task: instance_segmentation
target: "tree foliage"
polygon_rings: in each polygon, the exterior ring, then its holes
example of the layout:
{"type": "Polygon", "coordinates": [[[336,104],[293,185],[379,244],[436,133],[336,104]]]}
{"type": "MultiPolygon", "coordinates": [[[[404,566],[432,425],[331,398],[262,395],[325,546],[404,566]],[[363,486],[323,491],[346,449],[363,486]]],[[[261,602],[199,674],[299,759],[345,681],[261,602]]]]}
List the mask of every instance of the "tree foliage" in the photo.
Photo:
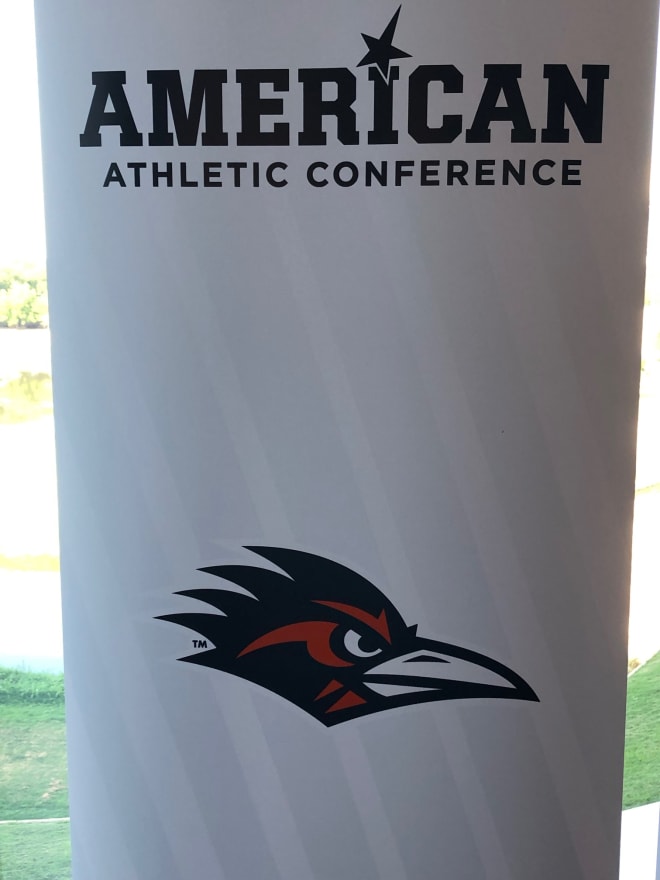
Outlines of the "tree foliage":
{"type": "Polygon", "coordinates": [[[45,269],[28,265],[0,269],[0,328],[40,328],[48,326],[48,307],[46,274],[45,269]]]}

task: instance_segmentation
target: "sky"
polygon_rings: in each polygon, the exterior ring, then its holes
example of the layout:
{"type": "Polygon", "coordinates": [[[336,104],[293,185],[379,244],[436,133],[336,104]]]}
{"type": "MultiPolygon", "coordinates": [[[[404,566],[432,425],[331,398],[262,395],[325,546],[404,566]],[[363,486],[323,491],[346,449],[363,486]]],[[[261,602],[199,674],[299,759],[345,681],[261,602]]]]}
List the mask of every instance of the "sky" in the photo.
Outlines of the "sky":
{"type": "Polygon", "coordinates": [[[45,259],[45,243],[36,57],[32,0],[0,0],[0,33],[3,39],[0,54],[0,267],[17,262],[43,263],[45,259]]]}

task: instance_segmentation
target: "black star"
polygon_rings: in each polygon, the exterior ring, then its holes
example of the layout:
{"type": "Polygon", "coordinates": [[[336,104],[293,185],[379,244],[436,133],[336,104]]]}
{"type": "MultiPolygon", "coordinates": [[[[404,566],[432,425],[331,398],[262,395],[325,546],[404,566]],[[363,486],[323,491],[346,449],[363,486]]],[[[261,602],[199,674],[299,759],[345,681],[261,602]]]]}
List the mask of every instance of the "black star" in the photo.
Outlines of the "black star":
{"type": "Polygon", "coordinates": [[[357,66],[376,64],[384,78],[388,79],[390,61],[398,58],[411,57],[411,55],[393,46],[392,42],[401,8],[399,7],[380,37],[376,38],[363,33],[362,36],[368,47],[368,51],[357,66]]]}

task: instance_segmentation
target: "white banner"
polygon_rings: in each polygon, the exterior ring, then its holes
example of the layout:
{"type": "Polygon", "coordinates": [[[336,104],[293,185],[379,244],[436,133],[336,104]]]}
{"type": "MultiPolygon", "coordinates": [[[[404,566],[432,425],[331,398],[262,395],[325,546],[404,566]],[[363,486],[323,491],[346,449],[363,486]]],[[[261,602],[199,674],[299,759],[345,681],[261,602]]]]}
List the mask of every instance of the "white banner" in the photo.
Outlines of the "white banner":
{"type": "Polygon", "coordinates": [[[629,7],[586,0],[383,4],[189,0],[86,2],[37,0],[59,478],[74,880],[431,880],[613,880],[617,876],[626,675],[627,602],[656,13],[650,0],[629,7]]]}

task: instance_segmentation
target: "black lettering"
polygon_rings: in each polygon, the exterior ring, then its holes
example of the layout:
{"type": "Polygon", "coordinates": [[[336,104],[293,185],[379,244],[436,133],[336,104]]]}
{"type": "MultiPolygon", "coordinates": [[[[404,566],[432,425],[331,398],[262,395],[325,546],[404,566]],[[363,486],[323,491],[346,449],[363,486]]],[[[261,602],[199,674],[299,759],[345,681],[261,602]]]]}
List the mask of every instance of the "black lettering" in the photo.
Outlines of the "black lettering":
{"type": "Polygon", "coordinates": [[[401,186],[403,177],[412,177],[413,175],[414,162],[409,160],[397,160],[395,163],[395,186],[401,186]]]}
{"type": "Polygon", "coordinates": [[[582,164],[581,160],[569,160],[565,159],[562,163],[562,174],[561,183],[565,186],[573,185],[579,186],[582,184],[581,175],[581,168],[582,164]]]}
{"type": "Polygon", "coordinates": [[[374,67],[369,67],[369,80],[373,83],[374,101],[373,128],[368,133],[368,144],[398,144],[398,131],[393,129],[393,91],[394,81],[399,79],[399,67],[391,66],[388,80],[386,81],[379,71],[374,67]]]}
{"type": "Polygon", "coordinates": [[[147,81],[152,87],[153,130],[149,135],[149,144],[153,146],[172,146],[175,140],[169,128],[169,109],[179,145],[192,146],[197,144],[203,107],[205,111],[205,128],[201,140],[202,145],[219,146],[228,144],[228,138],[223,129],[223,85],[227,80],[227,70],[194,70],[189,107],[186,108],[180,72],[175,70],[147,70],[147,81]]]}
{"type": "Polygon", "coordinates": [[[203,165],[203,183],[204,187],[222,187],[221,174],[222,162],[205,162],[203,165]]]}
{"type": "Polygon", "coordinates": [[[152,182],[154,187],[158,187],[160,179],[164,179],[168,188],[173,187],[173,163],[169,162],[165,163],[165,170],[161,170],[157,162],[152,162],[152,182]]]}
{"type": "Polygon", "coordinates": [[[582,76],[587,82],[585,98],[581,93],[567,66],[549,64],[544,66],[544,76],[548,81],[547,118],[547,127],[542,130],[541,138],[544,143],[565,143],[569,141],[569,130],[565,126],[565,112],[569,111],[582,138],[585,143],[602,143],[602,135],[604,108],[604,83],[609,77],[609,65],[582,65],[582,76]]]}
{"type": "Polygon", "coordinates": [[[180,170],[181,188],[198,187],[198,182],[193,180],[188,180],[187,175],[187,162],[180,162],[180,170]]]}
{"type": "Polygon", "coordinates": [[[495,160],[476,160],[476,166],[475,185],[487,185],[491,186],[495,185],[494,172],[495,160]]]}
{"type": "Polygon", "coordinates": [[[314,162],[307,168],[307,181],[313,186],[318,188],[323,187],[328,185],[328,180],[324,178],[318,180],[315,173],[317,169],[323,170],[327,170],[328,164],[324,162],[314,162]]]}
{"type": "Polygon", "coordinates": [[[148,163],[144,162],[127,162],[127,168],[134,170],[134,186],[138,189],[141,185],[141,170],[146,169],[148,163]]]}
{"type": "Polygon", "coordinates": [[[555,183],[555,178],[551,176],[546,178],[541,177],[540,170],[545,167],[554,168],[556,163],[553,160],[547,159],[536,162],[532,169],[532,174],[534,181],[538,184],[546,186],[555,183]]]}
{"type": "Polygon", "coordinates": [[[303,145],[325,145],[328,137],[323,129],[323,117],[328,116],[335,116],[337,120],[337,136],[339,141],[346,145],[359,144],[359,135],[356,125],[356,115],[352,106],[356,97],[356,78],[347,68],[311,68],[298,70],[298,79],[303,85],[303,131],[298,134],[298,144],[303,145]],[[334,83],[337,88],[337,97],[333,100],[323,99],[323,83],[334,83]]]}
{"type": "Polygon", "coordinates": [[[512,161],[505,159],[503,160],[502,181],[503,185],[509,185],[509,180],[511,176],[519,185],[525,185],[526,164],[526,160],[519,160],[517,169],[512,161]]]}
{"type": "Polygon", "coordinates": [[[359,175],[357,166],[351,162],[345,161],[336,165],[333,172],[333,177],[336,184],[342,187],[351,187],[357,182],[359,175]],[[342,174],[345,170],[348,171],[348,176],[342,174]]]}
{"type": "Polygon", "coordinates": [[[246,162],[227,162],[226,165],[227,169],[231,169],[233,171],[234,181],[234,187],[241,187],[241,171],[248,167],[246,162]]]}
{"type": "Polygon", "coordinates": [[[467,182],[466,177],[468,170],[468,163],[463,160],[449,160],[447,164],[447,185],[453,185],[456,180],[463,186],[468,185],[467,182]]]}
{"type": "Polygon", "coordinates": [[[241,87],[241,110],[242,130],[237,135],[237,144],[245,146],[280,146],[289,144],[289,123],[275,122],[270,131],[261,131],[261,120],[263,116],[281,116],[284,111],[284,103],[282,99],[261,97],[261,84],[271,84],[275,92],[285,92],[289,90],[289,71],[285,69],[267,69],[261,70],[245,69],[236,71],[236,78],[241,87]]]}
{"type": "Polygon", "coordinates": [[[442,116],[442,126],[433,128],[429,126],[429,86],[431,82],[443,82],[445,93],[455,94],[463,92],[463,74],[453,65],[421,65],[410,75],[409,83],[408,132],[417,143],[452,143],[462,132],[462,116],[455,114],[442,116]]]}
{"type": "Polygon", "coordinates": [[[488,65],[484,65],[484,76],[488,79],[471,127],[466,132],[466,142],[471,143],[490,143],[491,139],[490,124],[495,121],[512,122],[511,143],[533,143],[536,139],[536,131],[531,128],[525,105],[518,81],[521,75],[521,65],[488,65]],[[500,96],[504,98],[505,104],[499,107],[500,96]]]}
{"type": "Polygon", "coordinates": [[[138,131],[124,90],[126,71],[97,71],[92,73],[92,83],[95,87],[85,128],[79,139],[80,147],[97,147],[102,145],[100,130],[101,126],[120,126],[119,142],[121,146],[142,146],[143,136],[138,131]],[[112,104],[113,110],[106,110],[108,101],[112,104]]]}
{"type": "Polygon", "coordinates": [[[117,163],[111,163],[103,184],[104,188],[109,186],[112,183],[117,183],[122,187],[126,187],[125,181],[120,171],[117,163]]]}
{"type": "Polygon", "coordinates": [[[372,180],[374,179],[382,186],[387,186],[388,168],[388,164],[386,161],[382,161],[379,170],[373,162],[367,160],[365,168],[365,185],[369,188],[372,184],[372,180]]]}
{"type": "Polygon", "coordinates": [[[439,160],[422,160],[421,165],[421,186],[439,186],[439,182],[438,178],[440,162],[439,160]]]}
{"type": "Polygon", "coordinates": [[[284,187],[289,183],[284,177],[280,178],[275,178],[274,173],[275,170],[279,170],[286,171],[287,167],[287,164],[282,162],[275,162],[267,166],[265,175],[267,181],[271,186],[279,188],[284,187]]]}

